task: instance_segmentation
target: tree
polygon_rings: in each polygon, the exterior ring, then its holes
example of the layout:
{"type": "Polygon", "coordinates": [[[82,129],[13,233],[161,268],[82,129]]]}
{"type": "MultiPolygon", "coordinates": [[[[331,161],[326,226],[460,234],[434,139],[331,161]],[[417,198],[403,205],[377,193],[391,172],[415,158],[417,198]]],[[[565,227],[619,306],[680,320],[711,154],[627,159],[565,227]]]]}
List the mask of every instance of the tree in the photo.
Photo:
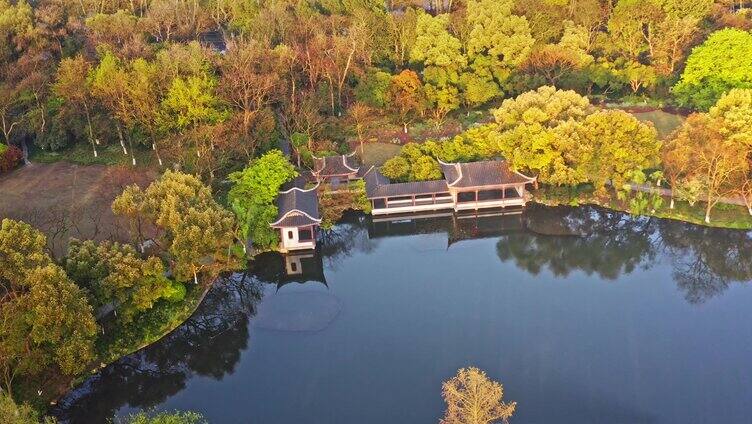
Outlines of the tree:
{"type": "Polygon", "coordinates": [[[73,375],[83,370],[94,357],[94,344],[97,328],[92,312],[84,294],[51,259],[44,251],[46,239],[40,232],[23,223],[4,219],[0,225],[0,282],[4,292],[0,304],[0,364],[3,389],[10,393],[16,375],[36,375],[49,366],[57,366],[65,375],[73,375]]]}
{"type": "Polygon", "coordinates": [[[752,36],[749,32],[733,29],[724,29],[714,33],[701,45],[692,50],[679,82],[674,86],[673,90],[678,99],[683,105],[695,107],[702,110],[707,110],[717,102],[723,94],[734,88],[752,88],[752,36]]]}
{"type": "Polygon", "coordinates": [[[39,424],[40,422],[44,424],[55,424],[57,420],[47,417],[42,420],[36,410],[27,404],[16,404],[8,393],[0,393],[0,422],[7,424],[39,424]]]}
{"type": "Polygon", "coordinates": [[[90,71],[90,65],[81,54],[73,58],[67,58],[62,61],[58,67],[56,81],[53,87],[53,91],[55,95],[63,99],[65,107],[74,115],[83,112],[86,119],[86,124],[88,139],[92,147],[94,158],[98,157],[95,138],[92,127],[91,109],[93,102],[91,91],[87,77],[90,71]]]}
{"type": "Polygon", "coordinates": [[[524,63],[531,51],[535,41],[531,35],[527,19],[523,16],[514,15],[512,11],[515,2],[511,0],[468,0],[466,20],[470,30],[466,45],[467,57],[471,69],[480,79],[482,75],[490,76],[489,84],[485,84],[489,90],[484,101],[476,97],[472,103],[481,104],[501,94],[503,86],[515,70],[524,63]]]}
{"type": "Polygon", "coordinates": [[[361,157],[364,157],[364,133],[372,123],[373,115],[375,111],[370,107],[363,103],[358,102],[351,106],[348,112],[353,121],[361,152],[361,157]]]}
{"type": "Polygon", "coordinates": [[[355,96],[357,101],[376,109],[385,108],[389,101],[389,93],[392,77],[389,73],[374,69],[366,73],[366,75],[359,79],[358,84],[355,89],[355,96]]]}
{"type": "Polygon", "coordinates": [[[404,134],[408,133],[408,124],[412,122],[419,115],[423,113],[425,102],[426,102],[422,84],[417,74],[411,70],[405,70],[392,77],[390,88],[390,104],[391,108],[398,115],[403,127],[404,134]]]}
{"type": "Polygon", "coordinates": [[[667,146],[669,150],[664,152],[664,157],[674,157],[678,155],[674,150],[681,152],[692,151],[692,161],[688,172],[677,182],[681,186],[693,184],[700,186],[706,202],[705,221],[709,223],[711,211],[720,201],[724,197],[734,194],[747,179],[750,168],[748,157],[749,148],[740,143],[729,140],[723,131],[724,124],[722,120],[706,114],[695,114],[690,116],[684,124],[674,135],[672,140],[667,146]]]}
{"type": "Polygon", "coordinates": [[[382,173],[387,177],[393,180],[402,182],[413,181],[437,180],[443,176],[438,162],[434,156],[435,152],[432,152],[433,145],[428,143],[421,145],[413,143],[408,143],[401,148],[399,156],[389,159],[381,168],[382,173]]]}
{"type": "Polygon", "coordinates": [[[114,423],[121,424],[207,424],[208,422],[204,419],[202,415],[194,412],[162,412],[154,414],[148,414],[144,412],[139,412],[141,413],[131,415],[124,419],[117,419],[114,423]]]}
{"type": "Polygon", "coordinates": [[[490,380],[482,370],[474,367],[460,369],[456,376],[443,383],[442,390],[442,395],[447,406],[445,414],[441,421],[442,424],[489,424],[501,421],[506,422],[511,418],[516,408],[516,402],[508,403],[503,402],[503,387],[500,383],[490,380]]]}
{"type": "MultiPolygon", "coordinates": [[[[235,226],[232,214],[223,208],[214,200],[210,189],[194,176],[168,170],[159,180],[154,182],[144,190],[136,185],[129,186],[113,202],[112,209],[115,214],[130,218],[133,223],[145,222],[155,227],[158,232],[157,244],[168,253],[171,270],[176,280],[182,282],[192,279],[197,284],[199,274],[204,273],[212,277],[234,266],[232,249],[235,243],[233,230],[235,226]]],[[[138,234],[138,240],[142,239],[142,234],[138,234]]]]}
{"type": "Polygon", "coordinates": [[[170,301],[182,300],[186,288],[181,284],[170,281],[165,275],[164,266],[158,257],[150,257],[145,260],[140,258],[135,249],[131,245],[108,242],[96,243],[90,240],[84,241],[73,239],[70,243],[64,266],[68,275],[80,286],[90,291],[93,305],[97,308],[112,303],[119,319],[125,323],[130,322],[136,315],[153,307],[156,302],[162,299],[170,301]]]}
{"type": "Polygon", "coordinates": [[[461,41],[448,32],[449,15],[441,15],[434,17],[424,13],[419,15],[416,28],[416,40],[410,55],[412,61],[424,65],[423,73],[425,84],[425,93],[434,110],[434,116],[440,125],[447,113],[459,107],[460,103],[460,93],[459,88],[460,76],[468,62],[462,52],[461,41]]]}
{"type": "Polygon", "coordinates": [[[259,158],[252,161],[244,170],[232,173],[229,178],[233,185],[228,194],[228,200],[237,218],[242,239],[246,241],[250,240],[256,245],[265,249],[271,248],[279,242],[277,232],[268,226],[276,219],[278,210],[274,203],[283,184],[295,178],[298,174],[281,151],[277,150],[271,150],[259,158]]]}
{"type": "Polygon", "coordinates": [[[529,125],[535,124],[550,128],[570,119],[580,120],[591,112],[592,108],[588,99],[572,91],[563,91],[546,85],[534,91],[526,92],[513,99],[506,99],[499,108],[494,111],[495,120],[501,131],[507,130],[515,127],[521,123],[529,125]]]}
{"type": "Polygon", "coordinates": [[[722,96],[714,106],[709,110],[709,115],[714,118],[721,119],[722,125],[721,130],[724,136],[734,143],[738,143],[752,148],[752,89],[733,89],[722,96]]]}
{"type": "Polygon", "coordinates": [[[254,41],[240,42],[236,45],[224,56],[221,68],[221,77],[219,81],[218,90],[221,96],[231,105],[240,112],[242,117],[241,122],[242,139],[247,160],[253,157],[258,143],[254,138],[251,131],[260,113],[276,100],[280,99],[284,93],[284,82],[281,78],[278,71],[282,59],[279,51],[270,49],[261,43],[254,41]]]}
{"type": "Polygon", "coordinates": [[[609,181],[617,190],[630,181],[632,175],[649,167],[657,162],[661,144],[657,137],[657,133],[652,124],[642,123],[632,115],[622,111],[615,110],[597,112],[586,117],[580,127],[580,135],[577,143],[573,144],[575,156],[579,158],[582,173],[600,190],[609,181]]]}

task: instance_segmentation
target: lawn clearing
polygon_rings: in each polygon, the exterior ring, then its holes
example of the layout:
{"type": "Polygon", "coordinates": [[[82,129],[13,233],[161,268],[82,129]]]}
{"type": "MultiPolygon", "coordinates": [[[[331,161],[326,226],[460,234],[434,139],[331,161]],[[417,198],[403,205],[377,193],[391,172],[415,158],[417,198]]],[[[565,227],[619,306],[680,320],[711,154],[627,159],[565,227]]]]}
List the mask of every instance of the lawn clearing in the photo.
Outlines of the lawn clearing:
{"type": "Polygon", "coordinates": [[[381,166],[389,159],[398,155],[401,148],[401,146],[397,144],[373,142],[375,143],[364,143],[364,153],[362,157],[363,162],[366,167],[377,166],[381,166]]]}
{"type": "Polygon", "coordinates": [[[135,183],[144,186],[153,180],[157,175],[152,171],[124,166],[108,166],[100,165],[82,166],[64,162],[58,162],[50,164],[36,163],[26,166],[0,177],[0,218],[9,218],[26,222],[39,229],[48,237],[49,247],[58,259],[66,251],[69,237],[85,239],[128,241],[128,225],[124,220],[115,216],[111,210],[111,204],[115,197],[120,194],[125,186],[135,183]]]}

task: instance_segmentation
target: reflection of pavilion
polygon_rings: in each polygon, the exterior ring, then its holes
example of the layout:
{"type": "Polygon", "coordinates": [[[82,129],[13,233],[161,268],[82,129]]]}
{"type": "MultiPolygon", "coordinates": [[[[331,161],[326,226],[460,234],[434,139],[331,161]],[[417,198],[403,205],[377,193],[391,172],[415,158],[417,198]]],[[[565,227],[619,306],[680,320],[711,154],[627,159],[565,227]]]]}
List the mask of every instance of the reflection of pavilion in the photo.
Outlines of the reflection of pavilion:
{"type": "Polygon", "coordinates": [[[511,233],[525,231],[525,223],[523,213],[509,213],[502,210],[493,211],[488,210],[483,213],[456,214],[451,212],[443,214],[439,213],[420,215],[392,216],[387,219],[381,218],[371,220],[368,231],[369,238],[381,238],[397,236],[425,234],[447,234],[447,248],[462,241],[497,237],[511,233]]]}
{"type": "Polygon", "coordinates": [[[268,283],[276,284],[278,290],[282,287],[291,283],[304,284],[310,282],[318,282],[328,287],[324,272],[322,256],[318,250],[281,255],[276,253],[267,253],[258,255],[252,263],[252,271],[264,281],[268,283]]]}

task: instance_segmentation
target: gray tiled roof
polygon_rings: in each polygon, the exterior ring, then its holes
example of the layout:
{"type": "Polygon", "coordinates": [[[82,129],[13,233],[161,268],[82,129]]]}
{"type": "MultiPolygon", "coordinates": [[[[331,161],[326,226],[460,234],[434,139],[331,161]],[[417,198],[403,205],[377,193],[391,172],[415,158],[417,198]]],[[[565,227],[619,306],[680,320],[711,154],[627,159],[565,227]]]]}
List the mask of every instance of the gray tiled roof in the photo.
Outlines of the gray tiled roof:
{"type": "Polygon", "coordinates": [[[353,155],[342,155],[319,158],[314,158],[314,167],[313,172],[319,176],[322,177],[351,174],[357,172],[359,168],[353,155]]]}
{"type": "Polygon", "coordinates": [[[320,223],[320,217],[319,213],[317,191],[314,189],[306,191],[295,188],[285,192],[280,193],[277,199],[278,214],[273,226],[277,227],[282,226],[299,226],[314,225],[320,223]]]}
{"type": "Polygon", "coordinates": [[[415,195],[448,193],[449,191],[445,180],[399,183],[390,183],[390,180],[381,174],[376,168],[372,168],[365,176],[367,198],[378,198],[415,195]]]}
{"type": "Polygon", "coordinates": [[[470,187],[495,186],[509,184],[523,184],[533,182],[535,178],[529,178],[510,169],[507,161],[485,161],[464,163],[450,164],[442,163],[441,165],[446,181],[450,186],[459,188],[470,187]]]}

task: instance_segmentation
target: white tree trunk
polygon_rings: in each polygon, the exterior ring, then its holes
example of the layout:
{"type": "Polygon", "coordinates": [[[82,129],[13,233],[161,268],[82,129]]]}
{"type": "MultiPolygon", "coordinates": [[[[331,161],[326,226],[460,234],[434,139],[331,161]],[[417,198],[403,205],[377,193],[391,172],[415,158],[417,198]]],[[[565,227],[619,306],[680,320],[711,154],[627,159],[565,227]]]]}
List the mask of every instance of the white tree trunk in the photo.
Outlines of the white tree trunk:
{"type": "Polygon", "coordinates": [[[673,197],[672,197],[670,201],[670,209],[674,209],[675,205],[675,201],[673,197]]]}

